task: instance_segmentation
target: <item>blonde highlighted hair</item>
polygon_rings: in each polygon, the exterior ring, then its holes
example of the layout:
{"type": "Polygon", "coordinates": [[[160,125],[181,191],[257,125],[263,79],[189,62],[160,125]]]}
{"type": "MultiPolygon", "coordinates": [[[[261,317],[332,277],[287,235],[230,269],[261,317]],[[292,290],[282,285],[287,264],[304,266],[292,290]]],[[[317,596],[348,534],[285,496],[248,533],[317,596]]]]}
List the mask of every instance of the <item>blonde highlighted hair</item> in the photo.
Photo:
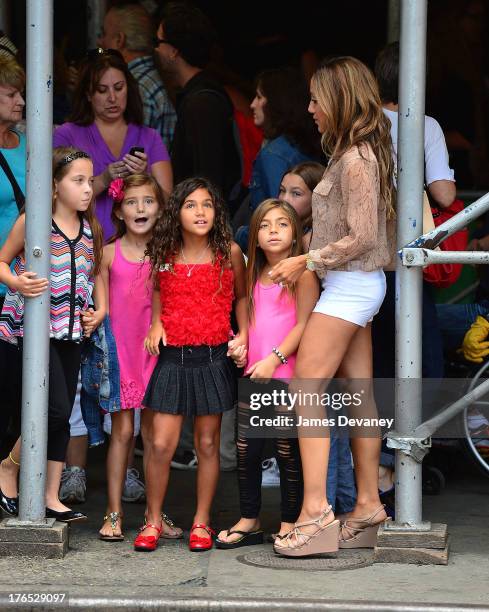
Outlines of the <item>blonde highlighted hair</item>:
{"type": "Polygon", "coordinates": [[[362,155],[362,145],[369,144],[377,160],[379,169],[381,201],[385,204],[388,219],[395,218],[395,208],[394,165],[392,143],[390,132],[390,122],[383,112],[377,83],[373,74],[368,67],[356,58],[346,56],[324,60],[311,78],[311,93],[325,115],[325,129],[321,141],[323,149],[333,162],[340,158],[351,147],[358,146],[362,155]]]}
{"type": "Polygon", "coordinates": [[[5,56],[0,56],[0,86],[7,87],[12,87],[22,93],[25,87],[26,77],[24,71],[14,58],[5,56]]]}
{"type": "MultiPolygon", "coordinates": [[[[292,257],[302,254],[302,229],[300,220],[295,210],[291,205],[284,201],[277,199],[270,198],[263,201],[254,212],[250,222],[248,248],[248,258],[246,274],[247,280],[246,286],[249,321],[253,321],[254,317],[254,303],[253,296],[254,288],[267,262],[266,256],[258,243],[258,235],[260,228],[262,222],[267,213],[276,208],[280,208],[291,223],[293,241],[289,252],[285,257],[292,257]]],[[[295,284],[286,287],[282,290],[295,298],[295,284]]]]}

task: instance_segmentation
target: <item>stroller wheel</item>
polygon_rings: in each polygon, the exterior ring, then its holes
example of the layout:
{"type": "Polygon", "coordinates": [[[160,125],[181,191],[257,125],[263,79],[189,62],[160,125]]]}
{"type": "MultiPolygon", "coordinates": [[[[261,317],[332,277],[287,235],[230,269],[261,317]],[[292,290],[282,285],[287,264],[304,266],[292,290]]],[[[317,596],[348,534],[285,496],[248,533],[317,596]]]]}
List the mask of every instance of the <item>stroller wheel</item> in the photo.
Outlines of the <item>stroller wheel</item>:
{"type": "Polygon", "coordinates": [[[446,482],[445,478],[442,472],[437,468],[433,466],[423,466],[422,481],[422,489],[424,494],[431,495],[438,495],[445,488],[446,482]]]}

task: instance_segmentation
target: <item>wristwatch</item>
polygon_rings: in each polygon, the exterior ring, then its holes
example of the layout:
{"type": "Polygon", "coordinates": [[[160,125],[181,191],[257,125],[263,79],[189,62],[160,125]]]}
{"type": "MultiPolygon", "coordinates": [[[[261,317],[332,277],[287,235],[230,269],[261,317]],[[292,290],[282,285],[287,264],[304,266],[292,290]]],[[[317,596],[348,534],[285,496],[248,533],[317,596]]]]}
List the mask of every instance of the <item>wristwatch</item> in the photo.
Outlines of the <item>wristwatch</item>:
{"type": "Polygon", "coordinates": [[[306,268],[311,271],[314,272],[315,270],[315,265],[310,255],[310,253],[307,253],[306,256],[306,268]]]}

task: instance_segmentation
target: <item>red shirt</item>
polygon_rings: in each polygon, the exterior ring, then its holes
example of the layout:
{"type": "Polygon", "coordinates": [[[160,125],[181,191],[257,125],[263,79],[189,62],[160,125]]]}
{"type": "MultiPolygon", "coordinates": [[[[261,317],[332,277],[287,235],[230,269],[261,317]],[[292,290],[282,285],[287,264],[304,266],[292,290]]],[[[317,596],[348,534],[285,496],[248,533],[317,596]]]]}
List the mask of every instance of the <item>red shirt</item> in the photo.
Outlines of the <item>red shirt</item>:
{"type": "Polygon", "coordinates": [[[174,264],[174,271],[165,270],[159,272],[161,312],[161,320],[166,332],[167,344],[171,346],[202,345],[214,346],[229,341],[231,328],[230,317],[234,294],[233,290],[234,276],[231,268],[226,268],[221,272],[220,260],[218,257],[215,263],[199,264],[194,265],[174,264]]]}

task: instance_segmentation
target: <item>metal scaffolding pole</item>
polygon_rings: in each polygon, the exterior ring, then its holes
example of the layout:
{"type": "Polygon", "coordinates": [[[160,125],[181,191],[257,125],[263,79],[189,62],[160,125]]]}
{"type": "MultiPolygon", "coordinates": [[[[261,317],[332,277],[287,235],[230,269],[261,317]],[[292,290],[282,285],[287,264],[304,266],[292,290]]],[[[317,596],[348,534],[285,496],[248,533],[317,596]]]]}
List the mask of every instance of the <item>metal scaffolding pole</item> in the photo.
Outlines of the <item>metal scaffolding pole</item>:
{"type": "Polygon", "coordinates": [[[107,0],[88,0],[87,5],[88,18],[87,29],[87,41],[88,49],[92,49],[97,47],[97,41],[101,34],[104,18],[107,11],[108,4],[107,0]]]}
{"type": "MultiPolygon", "coordinates": [[[[50,278],[50,251],[52,180],[52,122],[53,0],[27,0],[27,145],[26,220],[26,244],[25,249],[26,269],[36,272],[39,277],[50,278]]],[[[44,522],[45,512],[44,496],[46,475],[47,422],[49,375],[49,338],[50,292],[49,288],[41,297],[25,299],[22,399],[22,437],[19,521],[38,523],[44,522]]]]}
{"type": "MultiPolygon", "coordinates": [[[[398,188],[398,246],[402,247],[417,238],[422,232],[422,199],[424,179],[424,134],[426,39],[427,0],[404,0],[401,5],[401,22],[399,88],[398,188]]],[[[397,263],[396,280],[396,430],[408,437],[421,422],[422,347],[421,343],[422,293],[422,268],[405,268],[399,258],[397,263]]],[[[412,457],[396,450],[396,523],[393,528],[429,529],[429,525],[422,525],[422,465],[412,457]]]]}
{"type": "Polygon", "coordinates": [[[400,20],[400,0],[389,0],[388,8],[387,25],[387,43],[391,43],[399,40],[400,20]]]}

